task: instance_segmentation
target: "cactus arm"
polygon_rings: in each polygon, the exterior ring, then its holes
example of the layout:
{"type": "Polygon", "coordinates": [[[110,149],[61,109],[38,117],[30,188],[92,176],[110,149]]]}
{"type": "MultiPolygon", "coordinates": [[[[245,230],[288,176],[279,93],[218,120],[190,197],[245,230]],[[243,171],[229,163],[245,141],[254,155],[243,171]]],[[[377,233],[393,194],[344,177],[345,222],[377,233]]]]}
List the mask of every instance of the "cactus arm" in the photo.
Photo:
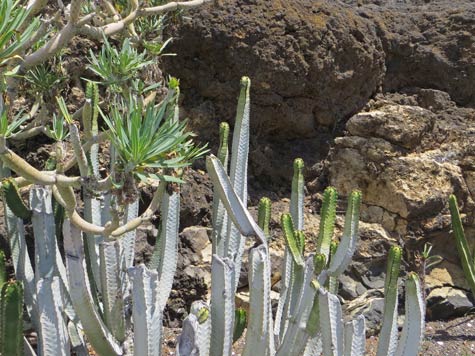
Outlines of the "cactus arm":
{"type": "Polygon", "coordinates": [[[303,175],[304,163],[300,157],[294,160],[293,168],[294,166],[294,172],[292,182],[291,196],[290,203],[290,214],[295,224],[296,230],[303,230],[304,228],[304,179],[303,175]]]}
{"type": "Polygon", "coordinates": [[[110,242],[103,242],[99,245],[100,257],[100,272],[102,291],[103,312],[105,323],[113,335],[119,342],[123,342],[125,338],[125,321],[123,309],[124,307],[122,288],[122,282],[125,278],[121,276],[122,272],[122,268],[120,252],[120,246],[118,241],[110,242]]]}
{"type": "Polygon", "coordinates": [[[262,197],[259,202],[258,213],[258,224],[259,226],[263,231],[268,241],[271,237],[270,231],[269,224],[270,226],[271,210],[271,200],[266,197],[262,197]]]}
{"type": "Polygon", "coordinates": [[[182,330],[181,334],[178,339],[177,347],[176,351],[178,356],[200,356],[201,352],[197,343],[196,338],[197,340],[198,328],[199,324],[197,318],[194,314],[189,314],[183,322],[182,330]]]}
{"type": "Polygon", "coordinates": [[[318,292],[319,294],[320,327],[322,338],[323,354],[326,356],[339,356],[343,355],[343,336],[342,313],[341,306],[338,297],[320,288],[318,292]]]}
{"type": "Polygon", "coordinates": [[[378,345],[377,356],[391,356],[395,353],[397,346],[398,329],[397,326],[397,311],[398,289],[398,279],[400,271],[400,267],[402,256],[402,249],[397,246],[392,246],[389,252],[387,269],[386,273],[385,288],[384,310],[382,327],[380,332],[378,345]]]}
{"type": "Polygon", "coordinates": [[[320,219],[319,232],[317,240],[316,252],[321,253],[325,255],[327,261],[329,261],[329,256],[331,249],[331,242],[334,230],[336,216],[337,198],[337,192],[335,188],[331,187],[327,187],[324,192],[322,205],[320,215],[320,219]]]}
{"type": "MultiPolygon", "coordinates": [[[[329,292],[336,295],[338,293],[339,281],[337,276],[329,276],[328,278],[326,287],[329,292]]],[[[330,264],[335,255],[338,246],[338,242],[334,241],[333,240],[330,244],[330,249],[329,262],[330,264]]]]}
{"type": "Polygon", "coordinates": [[[71,299],[76,312],[81,321],[85,333],[90,343],[99,356],[114,356],[123,354],[121,347],[110,333],[99,316],[92,298],[85,268],[84,250],[81,231],[71,224],[70,219],[65,219],[63,226],[64,245],[71,299]]]}
{"type": "Polygon", "coordinates": [[[87,159],[80,140],[79,131],[77,127],[74,123],[69,124],[69,129],[71,141],[76,159],[80,173],[81,177],[85,177],[89,175],[88,168],[88,164],[87,159]]]}
{"type": "Polygon", "coordinates": [[[475,267],[474,258],[471,254],[469,248],[468,243],[465,236],[456,198],[454,194],[449,197],[449,207],[451,215],[452,227],[455,238],[458,253],[460,257],[463,270],[470,287],[473,295],[475,296],[475,267]]]}
{"type": "Polygon", "coordinates": [[[153,268],[157,269],[160,282],[160,288],[158,294],[159,304],[163,310],[165,306],[173,285],[173,281],[177,265],[178,245],[179,216],[180,212],[180,193],[174,192],[170,195],[165,192],[162,202],[162,220],[159,243],[157,243],[158,250],[154,251],[154,256],[158,254],[158,258],[154,258],[157,262],[153,264],[153,268]]]}
{"type": "MultiPolygon", "coordinates": [[[[213,242],[212,246],[213,250],[213,254],[217,254],[223,258],[225,255],[225,238],[227,234],[228,217],[222,202],[219,198],[216,189],[218,188],[213,188],[213,234],[212,232],[213,242]]],[[[223,121],[220,125],[219,135],[220,141],[218,152],[218,158],[227,172],[229,154],[228,147],[229,125],[223,121]]]]}
{"type": "Polygon", "coordinates": [[[363,356],[365,352],[366,335],[365,334],[365,319],[363,315],[358,315],[355,319],[345,323],[344,330],[344,356],[363,356]]]}
{"type": "Polygon", "coordinates": [[[359,213],[361,202],[361,192],[357,191],[353,191],[350,196],[349,202],[345,218],[344,230],[342,239],[328,269],[329,276],[338,276],[343,272],[351,261],[353,255],[356,247],[358,236],[359,213]]]}
{"type": "Polygon", "coordinates": [[[235,311],[235,317],[233,335],[233,343],[234,343],[241,337],[245,330],[247,326],[247,319],[248,319],[246,310],[242,308],[237,308],[235,311]]]}
{"type": "Polygon", "coordinates": [[[303,279],[301,280],[299,284],[293,287],[299,292],[298,298],[296,298],[294,311],[290,314],[290,318],[286,332],[282,342],[277,352],[276,356],[295,355],[301,355],[304,351],[308,340],[310,336],[308,329],[311,329],[309,322],[316,322],[310,318],[313,310],[313,302],[315,298],[316,292],[310,283],[314,274],[314,269],[313,256],[310,256],[306,261],[303,279]]]}
{"type": "Polygon", "coordinates": [[[23,356],[23,289],[20,281],[16,281],[14,282],[7,282],[0,286],[0,355],[11,356],[23,356]]]}
{"type": "Polygon", "coordinates": [[[70,345],[68,333],[64,317],[62,313],[62,307],[64,303],[61,282],[58,276],[42,278],[37,284],[37,298],[38,304],[40,325],[39,334],[39,346],[41,355],[47,355],[70,356],[70,345]]]}
{"type": "MultiPolygon", "coordinates": [[[[85,241],[88,252],[88,263],[92,272],[92,277],[94,284],[98,290],[102,289],[100,274],[100,269],[99,246],[104,240],[103,236],[90,233],[86,233],[87,237],[85,241]]],[[[84,216],[86,221],[96,226],[103,226],[104,223],[101,218],[101,201],[89,195],[91,194],[86,192],[84,194],[84,216]]]]}
{"type": "Polygon", "coordinates": [[[212,335],[210,349],[210,356],[230,356],[232,350],[233,330],[234,320],[235,298],[234,286],[235,276],[235,269],[234,262],[230,259],[226,258],[222,259],[217,255],[213,255],[212,260],[212,277],[211,300],[211,325],[212,335]]]}
{"type": "Polygon", "coordinates": [[[268,355],[273,354],[274,347],[272,336],[272,315],[269,306],[271,302],[270,297],[270,269],[268,252],[266,246],[262,245],[250,250],[250,272],[249,276],[250,294],[250,302],[248,326],[246,337],[246,344],[243,352],[243,356],[260,355],[268,355]]]}
{"type": "Polygon", "coordinates": [[[297,235],[294,231],[294,227],[292,219],[290,214],[283,214],[281,217],[281,223],[286,243],[286,245],[290,252],[292,256],[294,262],[297,266],[304,267],[304,261],[299,247],[299,243],[297,240],[297,235]]]}
{"type": "Polygon", "coordinates": [[[196,338],[197,345],[201,355],[209,355],[210,344],[211,330],[211,325],[210,310],[208,305],[204,302],[199,300],[192,303],[190,313],[194,314],[197,318],[198,322],[196,338]]]}
{"type": "MultiPolygon", "coordinates": [[[[242,77],[240,82],[241,88],[238,103],[235,124],[233,134],[232,152],[230,166],[230,178],[233,188],[245,208],[247,205],[247,179],[250,127],[250,79],[247,77],[242,77]]],[[[245,240],[237,227],[228,219],[227,234],[225,242],[225,254],[229,257],[233,258],[235,265],[235,277],[234,290],[236,291],[240,275],[241,268],[242,256],[244,249],[245,240]]]]}
{"type": "Polygon", "coordinates": [[[30,204],[32,212],[32,222],[35,239],[35,273],[37,282],[44,278],[49,278],[59,274],[56,252],[57,252],[55,233],[55,228],[51,197],[51,191],[42,187],[35,187],[30,190],[30,204]]]}
{"type": "Polygon", "coordinates": [[[149,269],[142,264],[137,267],[133,267],[128,270],[129,275],[132,281],[133,318],[134,326],[134,356],[161,356],[162,322],[162,310],[158,300],[159,280],[157,272],[149,269]]]}
{"type": "Polygon", "coordinates": [[[25,303],[29,314],[36,328],[38,324],[36,309],[36,299],[35,276],[32,266],[26,243],[24,226],[22,220],[13,214],[13,212],[5,205],[5,224],[10,247],[11,255],[13,262],[16,279],[23,282],[25,303]]]}
{"type": "Polygon", "coordinates": [[[77,356],[89,356],[89,353],[87,349],[86,344],[83,338],[76,325],[71,321],[69,321],[68,324],[68,329],[69,337],[71,345],[72,352],[77,356]]]}
{"type": "Polygon", "coordinates": [[[26,219],[31,216],[31,212],[28,208],[24,203],[19,193],[18,187],[14,179],[8,178],[2,182],[1,187],[2,192],[4,197],[4,200],[12,212],[18,217],[22,219],[26,219]]]}
{"type": "Polygon", "coordinates": [[[284,254],[282,269],[282,275],[281,280],[282,286],[281,290],[278,304],[276,314],[274,326],[274,335],[276,340],[278,346],[283,338],[284,333],[286,329],[287,321],[287,316],[284,312],[286,304],[287,296],[289,292],[292,269],[293,263],[293,259],[290,251],[286,247],[284,254]]]}
{"type": "Polygon", "coordinates": [[[266,239],[264,233],[254,221],[250,214],[234,191],[228,176],[227,176],[223,166],[215,156],[209,155],[207,158],[206,162],[208,173],[214,185],[217,189],[218,194],[230,217],[243,236],[252,236],[257,238],[259,244],[266,244],[266,239]]]}
{"type": "Polygon", "coordinates": [[[405,321],[402,333],[395,356],[408,356],[417,355],[422,342],[425,325],[425,303],[422,296],[422,292],[420,282],[418,276],[415,272],[410,272],[406,280],[405,321]]]}
{"type": "Polygon", "coordinates": [[[36,285],[42,278],[51,278],[54,276],[59,276],[61,285],[64,293],[64,305],[61,306],[71,320],[75,320],[76,316],[69,297],[69,289],[67,275],[56,238],[56,228],[52,202],[52,193],[49,187],[34,186],[30,190],[29,198],[32,215],[31,219],[35,238],[35,275],[36,285]]]}
{"type": "Polygon", "coordinates": [[[0,286],[2,286],[7,280],[6,263],[5,254],[2,249],[1,251],[0,249],[0,286]]]}
{"type": "MultiPolygon", "coordinates": [[[[134,259],[135,245],[137,231],[135,229],[125,233],[120,239],[121,243],[123,256],[126,269],[133,266],[134,259]]],[[[127,205],[125,210],[124,219],[124,224],[134,219],[138,216],[139,204],[138,199],[133,202],[127,205]]],[[[103,218],[103,224],[105,223],[103,218]]],[[[111,220],[109,218],[107,221],[111,220]]]]}

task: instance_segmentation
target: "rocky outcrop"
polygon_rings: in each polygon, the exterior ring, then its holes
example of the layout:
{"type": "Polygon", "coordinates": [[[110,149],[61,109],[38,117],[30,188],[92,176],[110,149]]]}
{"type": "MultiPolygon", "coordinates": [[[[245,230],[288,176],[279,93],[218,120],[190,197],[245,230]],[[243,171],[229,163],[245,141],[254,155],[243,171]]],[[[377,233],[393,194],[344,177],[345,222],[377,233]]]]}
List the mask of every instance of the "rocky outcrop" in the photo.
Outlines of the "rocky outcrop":
{"type": "MultiPolygon", "coordinates": [[[[253,124],[259,134],[265,138],[283,139],[316,137],[319,126],[331,126],[362,108],[369,98],[376,93],[382,81],[384,72],[384,55],[373,25],[350,8],[334,2],[306,0],[292,1],[277,0],[271,1],[228,0],[222,2],[221,6],[207,6],[193,13],[190,21],[185,21],[173,35],[177,38],[170,50],[179,55],[164,62],[165,70],[179,78],[185,95],[183,103],[195,113],[205,109],[212,120],[231,120],[234,116],[234,104],[238,91],[237,83],[243,74],[253,79],[252,96],[253,124]]],[[[217,131],[216,121],[212,131],[217,131]]]]}
{"type": "MultiPolygon", "coordinates": [[[[380,97],[369,104],[365,110],[355,115],[347,122],[345,135],[335,139],[335,145],[329,158],[329,182],[345,196],[353,189],[361,189],[365,198],[361,219],[383,227],[388,234],[406,247],[409,262],[421,250],[425,242],[430,242],[434,246],[433,253],[443,257],[442,263],[428,273],[426,284],[429,290],[428,299],[429,315],[435,319],[463,313],[473,303],[461,290],[469,290],[461,269],[458,255],[455,248],[446,248],[454,245],[453,236],[449,235],[450,219],[447,209],[447,197],[454,193],[463,207],[466,223],[473,225],[474,201],[472,177],[475,170],[473,135],[475,110],[458,108],[454,103],[447,104],[447,95],[441,92],[425,90],[413,95],[392,94],[380,97]]],[[[361,288],[358,282],[358,275],[350,275],[352,279],[344,281],[342,291],[353,298],[361,288]]],[[[370,240],[371,245],[383,239],[378,237],[370,240]]]]}
{"type": "MultiPolygon", "coordinates": [[[[309,191],[306,231],[312,251],[311,237],[317,233],[320,192],[328,183],[336,186],[342,199],[354,188],[363,190],[364,202],[361,214],[361,242],[353,262],[341,280],[340,292],[351,310],[359,310],[358,303],[376,323],[381,307],[380,290],[384,280],[386,250],[394,243],[404,246],[407,269],[418,269],[416,254],[427,241],[434,246],[433,253],[443,256],[443,261],[430,271],[426,279],[429,317],[440,318],[463,313],[473,304],[450,233],[450,219],[447,209],[447,196],[452,193],[458,195],[468,232],[475,223],[475,110],[470,107],[475,107],[475,5],[472,1],[422,0],[404,0],[390,1],[368,0],[320,1],[301,0],[292,1],[224,0],[218,5],[205,6],[194,12],[172,34],[176,37],[171,50],[179,55],[164,61],[165,71],[180,78],[183,95],[184,115],[191,117],[191,124],[203,139],[215,144],[218,121],[233,121],[239,78],[246,74],[252,78],[252,132],[250,158],[250,194],[254,205],[257,196],[273,191],[272,199],[279,202],[272,225],[278,227],[279,215],[287,206],[282,197],[288,195],[292,158],[303,157],[307,165],[306,178],[309,191]],[[366,296],[374,307],[368,309],[364,304],[366,296]]],[[[185,227],[209,222],[209,189],[194,195],[194,187],[181,195],[185,200],[185,227]]],[[[282,239],[276,229],[270,248],[278,251],[273,254],[273,264],[277,266],[282,259],[282,239]]],[[[207,178],[194,174],[198,191],[207,178]]]]}

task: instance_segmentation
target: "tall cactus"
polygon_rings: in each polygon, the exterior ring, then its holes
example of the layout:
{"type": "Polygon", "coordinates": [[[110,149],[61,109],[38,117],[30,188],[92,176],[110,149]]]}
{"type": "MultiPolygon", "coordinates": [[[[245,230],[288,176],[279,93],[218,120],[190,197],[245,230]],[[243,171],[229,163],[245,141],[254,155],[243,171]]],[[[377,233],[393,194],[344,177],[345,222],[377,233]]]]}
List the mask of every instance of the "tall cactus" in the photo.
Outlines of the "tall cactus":
{"type": "MultiPolygon", "coordinates": [[[[256,239],[250,251],[250,313],[244,355],[252,354],[286,356],[308,355],[341,356],[363,356],[365,348],[365,321],[362,315],[344,323],[340,302],[334,293],[337,288],[337,279],[350,262],[358,241],[358,228],[361,193],[355,190],[349,196],[343,234],[340,242],[332,241],[335,220],[337,194],[335,188],[327,188],[324,197],[319,237],[317,241],[317,254],[304,259],[305,247],[305,236],[303,232],[303,163],[300,159],[295,161],[290,214],[283,214],[281,218],[282,229],[286,244],[286,252],[290,267],[284,267],[284,274],[288,272],[288,285],[284,281],[275,322],[274,338],[267,338],[272,322],[270,318],[270,294],[269,273],[265,272],[269,258],[267,242],[269,233],[264,231],[268,226],[268,201],[261,201],[259,208],[258,225],[254,222],[246,206],[243,196],[236,190],[231,178],[227,176],[226,169],[218,158],[211,155],[207,159],[207,169],[214,186],[214,200],[221,202],[227,216],[242,236],[256,239]],[[322,287],[328,285],[329,291],[322,287]]],[[[231,354],[230,346],[234,297],[231,281],[235,272],[233,261],[213,255],[211,314],[213,319],[211,332],[204,340],[211,339],[211,355],[227,356],[231,354]]],[[[424,308],[417,276],[411,273],[406,282],[406,319],[403,333],[396,349],[397,355],[415,356],[419,348],[423,330],[424,308]]],[[[192,313],[186,320],[186,328],[180,337],[180,356],[198,355],[207,356],[207,352],[196,344],[199,328],[196,315],[192,313]]],[[[386,291],[388,298],[386,312],[392,326],[394,305],[391,295],[397,282],[399,267],[397,261],[390,264],[386,291]]],[[[393,249],[389,260],[394,261],[394,254],[401,250],[393,249]]],[[[396,340],[389,332],[390,343],[396,340]]]]}

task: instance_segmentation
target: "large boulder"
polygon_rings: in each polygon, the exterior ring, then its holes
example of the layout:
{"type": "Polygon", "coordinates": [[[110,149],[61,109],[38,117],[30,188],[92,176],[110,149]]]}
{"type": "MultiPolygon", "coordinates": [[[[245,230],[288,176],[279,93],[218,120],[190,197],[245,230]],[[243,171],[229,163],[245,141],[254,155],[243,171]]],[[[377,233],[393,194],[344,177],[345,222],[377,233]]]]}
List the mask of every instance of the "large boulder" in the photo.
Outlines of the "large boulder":
{"type": "Polygon", "coordinates": [[[346,0],[354,5],[358,4],[358,14],[373,21],[377,27],[377,31],[385,52],[387,70],[383,85],[383,91],[398,91],[410,87],[416,87],[436,89],[448,92],[454,101],[463,106],[475,106],[475,89],[473,85],[475,78],[475,2],[468,0],[451,1],[445,0],[408,0],[396,1],[360,0],[346,0]]]}
{"type": "Polygon", "coordinates": [[[319,126],[333,126],[339,121],[362,108],[369,98],[378,91],[384,74],[384,56],[380,42],[371,23],[343,4],[327,1],[302,0],[288,1],[224,0],[220,7],[214,4],[202,7],[191,15],[191,19],[183,23],[173,35],[177,38],[169,49],[178,55],[164,60],[165,71],[179,78],[185,96],[183,103],[192,115],[199,118],[205,116],[209,120],[193,123],[209,137],[210,125],[218,125],[213,120],[231,120],[234,116],[240,76],[247,75],[252,79],[252,124],[260,136],[282,139],[313,137],[317,135],[319,126]]]}
{"type": "MultiPolygon", "coordinates": [[[[345,136],[335,139],[335,146],[329,159],[329,182],[343,195],[347,195],[354,189],[362,189],[364,200],[361,215],[362,220],[373,224],[362,224],[362,237],[367,234],[368,227],[381,225],[389,236],[406,248],[406,258],[412,265],[411,269],[419,269],[417,255],[427,241],[433,245],[432,253],[443,257],[443,262],[427,272],[428,302],[429,317],[436,319],[463,314],[474,303],[466,293],[469,289],[461,268],[460,260],[450,233],[450,218],[447,207],[448,196],[453,193],[457,196],[462,210],[470,245],[474,243],[472,229],[474,222],[474,209],[473,178],[475,170],[473,135],[473,120],[475,110],[458,108],[444,92],[422,90],[412,95],[388,94],[373,101],[365,110],[348,119],[345,136]]],[[[355,256],[356,260],[343,282],[341,291],[350,299],[359,295],[365,288],[379,288],[376,284],[372,286],[363,278],[368,273],[377,283],[384,273],[380,268],[378,274],[371,273],[371,267],[376,259],[370,259],[370,263],[357,263],[359,252],[355,256]]],[[[377,230],[371,227],[372,234],[376,237],[367,239],[370,248],[379,241],[391,241],[374,234],[377,230]]]]}

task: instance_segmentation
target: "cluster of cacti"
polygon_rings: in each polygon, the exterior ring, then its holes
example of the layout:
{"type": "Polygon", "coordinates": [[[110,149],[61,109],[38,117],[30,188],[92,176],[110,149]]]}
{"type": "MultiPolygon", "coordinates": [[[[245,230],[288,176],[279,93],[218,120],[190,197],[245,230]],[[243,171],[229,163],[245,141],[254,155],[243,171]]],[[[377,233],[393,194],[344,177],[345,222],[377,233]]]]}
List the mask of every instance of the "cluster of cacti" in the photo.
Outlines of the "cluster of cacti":
{"type": "MultiPolygon", "coordinates": [[[[301,355],[350,356],[365,355],[365,318],[361,315],[344,323],[340,301],[336,295],[338,287],[338,278],[351,261],[358,239],[358,228],[361,193],[356,190],[349,195],[343,234],[339,243],[333,240],[336,215],[337,193],[331,186],[324,191],[319,234],[316,243],[316,251],[305,257],[303,160],[295,159],[290,206],[290,214],[283,214],[281,218],[282,229],[286,244],[281,283],[280,297],[274,320],[271,307],[270,259],[268,243],[269,236],[270,200],[265,198],[260,201],[257,224],[246,207],[247,176],[247,160],[249,129],[249,100],[250,80],[245,77],[241,81],[241,93],[239,99],[230,164],[230,177],[227,173],[228,151],[227,142],[228,128],[226,124],[221,124],[218,157],[212,155],[207,158],[207,169],[214,186],[212,281],[210,307],[201,301],[195,303],[184,323],[184,327],[178,343],[178,356],[198,355],[205,356],[231,355],[235,323],[243,323],[234,314],[236,284],[239,276],[245,237],[255,239],[255,243],[249,252],[249,285],[250,295],[246,337],[243,355],[277,355],[284,356],[301,355]]],[[[406,282],[406,316],[402,334],[398,343],[397,314],[397,287],[401,258],[401,248],[394,247],[390,250],[385,291],[385,311],[378,352],[378,356],[389,355],[416,356],[421,342],[424,328],[424,303],[418,278],[415,273],[410,273],[406,282]]]]}
{"type": "Polygon", "coordinates": [[[163,15],[170,11],[198,6],[210,0],[165,3],[161,0],[133,1],[105,1],[73,0],[68,3],[42,0],[20,1],[4,0],[0,4],[0,162],[1,194],[5,209],[5,229],[17,282],[5,282],[1,271],[0,356],[11,356],[26,352],[30,355],[88,355],[91,347],[97,355],[107,356],[118,355],[157,356],[161,354],[162,314],[171,289],[176,267],[180,202],[179,189],[185,167],[207,150],[196,146],[178,111],[179,81],[174,78],[164,79],[155,66],[167,43],[161,36],[163,15]],[[160,211],[160,230],[152,259],[148,265],[134,266],[136,228],[153,218],[160,211]],[[74,36],[102,41],[102,49],[78,59],[88,78],[80,78],[63,64],[70,54],[68,47],[74,36]],[[42,167],[34,166],[11,149],[27,139],[34,139],[39,135],[47,136],[49,158],[42,167]],[[33,350],[23,336],[23,299],[27,315],[38,336],[37,349],[33,350]],[[71,80],[85,98],[79,102],[68,102],[66,76],[71,76],[71,80]],[[147,187],[154,193],[149,206],[139,215],[140,190],[147,187]],[[34,254],[27,248],[26,224],[31,224],[34,254]],[[28,113],[18,110],[20,100],[32,106],[28,113]],[[23,197],[28,190],[28,203],[23,197]]]}
{"type": "Polygon", "coordinates": [[[475,296],[475,251],[470,251],[469,245],[465,235],[461,218],[457,202],[456,195],[450,195],[449,200],[449,207],[451,216],[453,235],[454,233],[458,253],[460,257],[461,262],[463,271],[466,279],[469,285],[473,295],[475,296]]]}

